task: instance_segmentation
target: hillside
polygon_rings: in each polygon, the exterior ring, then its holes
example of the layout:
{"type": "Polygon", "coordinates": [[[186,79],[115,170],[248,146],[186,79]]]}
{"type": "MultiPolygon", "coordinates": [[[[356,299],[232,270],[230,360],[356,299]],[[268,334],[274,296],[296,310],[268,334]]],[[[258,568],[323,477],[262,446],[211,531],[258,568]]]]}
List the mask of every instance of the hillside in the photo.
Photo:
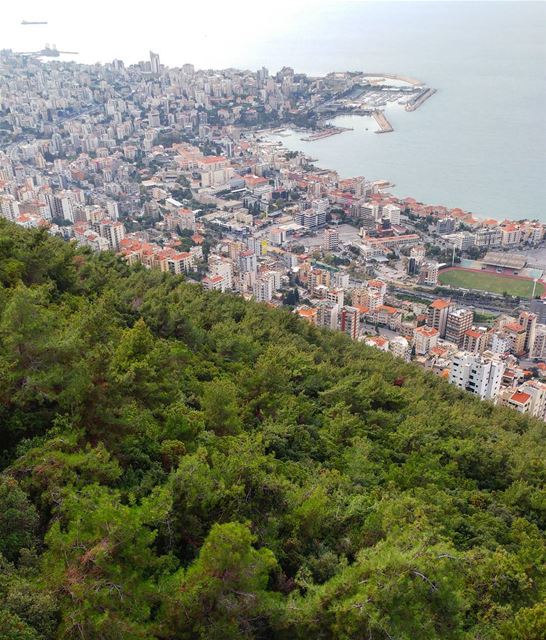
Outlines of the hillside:
{"type": "Polygon", "coordinates": [[[350,341],[340,333],[322,332],[291,315],[229,295],[210,293],[168,274],[131,269],[110,254],[93,255],[38,231],[26,231],[0,220],[0,563],[0,637],[7,640],[94,639],[116,640],[235,639],[475,639],[538,640],[546,637],[545,583],[545,425],[479,401],[414,366],[350,341]]]}

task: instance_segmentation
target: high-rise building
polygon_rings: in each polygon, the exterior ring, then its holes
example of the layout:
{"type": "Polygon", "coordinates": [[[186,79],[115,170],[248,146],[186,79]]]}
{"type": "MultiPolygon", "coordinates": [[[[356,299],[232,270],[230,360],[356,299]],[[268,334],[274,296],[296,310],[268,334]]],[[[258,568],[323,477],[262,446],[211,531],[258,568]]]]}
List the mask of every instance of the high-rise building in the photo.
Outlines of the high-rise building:
{"type": "Polygon", "coordinates": [[[484,331],[480,331],[472,329],[469,329],[464,332],[462,349],[465,351],[476,354],[477,353],[481,353],[485,349],[485,345],[487,337],[487,333],[484,331]]]}
{"type": "Polygon", "coordinates": [[[525,352],[529,353],[531,351],[535,341],[537,322],[537,315],[526,311],[522,311],[519,316],[518,321],[520,325],[524,328],[526,333],[525,337],[524,348],[525,352]]]}
{"type": "Polygon", "coordinates": [[[522,385],[519,390],[524,393],[530,396],[529,409],[529,413],[533,416],[541,420],[545,420],[546,416],[546,385],[537,380],[529,380],[522,385]]]}
{"type": "Polygon", "coordinates": [[[439,337],[441,338],[445,337],[447,324],[447,320],[449,313],[453,308],[454,306],[451,301],[439,298],[432,302],[428,307],[426,325],[430,327],[437,329],[439,333],[439,337]]]}
{"type": "Polygon", "coordinates": [[[474,315],[472,310],[468,309],[457,309],[449,312],[447,317],[445,338],[446,340],[455,344],[460,347],[462,347],[464,342],[465,332],[472,327],[473,319],[474,315]]]}
{"type": "Polygon", "coordinates": [[[324,231],[323,248],[327,251],[337,251],[339,248],[339,234],[337,229],[329,228],[324,231]]]}
{"type": "Polygon", "coordinates": [[[8,219],[9,220],[13,220],[19,216],[19,204],[13,195],[5,194],[7,195],[0,195],[0,216],[8,219]]]}
{"type": "Polygon", "coordinates": [[[387,219],[392,225],[400,225],[400,207],[392,204],[389,204],[384,206],[382,211],[383,219],[387,219]]]}
{"type": "Polygon", "coordinates": [[[500,387],[505,368],[505,364],[499,359],[491,354],[488,357],[469,353],[461,351],[456,354],[453,360],[449,378],[449,382],[478,396],[482,399],[494,400],[500,391],[500,387]]]}
{"type": "Polygon", "coordinates": [[[434,261],[423,262],[420,269],[420,276],[419,281],[423,284],[430,286],[435,286],[438,284],[439,266],[438,262],[434,261]]]}
{"type": "Polygon", "coordinates": [[[355,341],[359,334],[359,329],[360,315],[357,308],[349,306],[343,306],[341,313],[341,330],[351,337],[355,341]]]}
{"type": "Polygon", "coordinates": [[[151,51],[149,52],[150,58],[150,69],[152,74],[158,75],[160,72],[161,65],[160,64],[160,59],[159,55],[151,51]]]}
{"type": "Polygon", "coordinates": [[[264,277],[256,280],[253,286],[253,294],[256,300],[260,302],[270,302],[272,298],[273,294],[272,282],[269,277],[264,277]]]}
{"type": "Polygon", "coordinates": [[[339,305],[330,301],[326,300],[324,301],[320,301],[317,306],[317,325],[323,327],[336,330],[338,326],[338,315],[339,305]]]}
{"type": "Polygon", "coordinates": [[[341,287],[340,289],[329,289],[326,294],[326,298],[328,301],[338,305],[339,308],[342,308],[344,304],[344,291],[341,287]]]}
{"type": "Polygon", "coordinates": [[[108,200],[106,204],[108,215],[112,220],[117,221],[119,217],[119,207],[117,202],[112,200],[108,200]]]}
{"type": "Polygon", "coordinates": [[[150,127],[152,127],[156,128],[160,126],[160,116],[159,112],[155,111],[151,111],[148,115],[148,119],[150,127]]]}
{"type": "Polygon", "coordinates": [[[418,271],[418,266],[416,258],[413,256],[408,257],[407,270],[408,275],[412,276],[417,275],[418,271]]]}
{"type": "Polygon", "coordinates": [[[243,273],[249,273],[256,272],[257,268],[257,261],[256,254],[252,251],[242,251],[239,255],[239,270],[243,273]]]}
{"type": "Polygon", "coordinates": [[[95,224],[92,225],[95,231],[102,237],[107,239],[111,248],[115,251],[119,250],[121,240],[125,239],[125,230],[124,225],[120,222],[114,222],[108,219],[104,219],[95,224]]]}
{"type": "Polygon", "coordinates": [[[527,333],[524,327],[521,324],[517,323],[511,323],[505,324],[502,328],[502,333],[505,335],[509,342],[509,349],[515,356],[521,356],[525,351],[525,345],[527,333]]]}
{"type": "Polygon", "coordinates": [[[545,359],[546,357],[546,325],[538,324],[536,329],[536,333],[533,345],[529,354],[530,358],[545,359]]]}
{"type": "Polygon", "coordinates": [[[416,355],[425,355],[429,353],[431,349],[435,347],[438,343],[439,333],[438,329],[432,327],[422,326],[416,328],[414,332],[414,343],[416,355]]]}

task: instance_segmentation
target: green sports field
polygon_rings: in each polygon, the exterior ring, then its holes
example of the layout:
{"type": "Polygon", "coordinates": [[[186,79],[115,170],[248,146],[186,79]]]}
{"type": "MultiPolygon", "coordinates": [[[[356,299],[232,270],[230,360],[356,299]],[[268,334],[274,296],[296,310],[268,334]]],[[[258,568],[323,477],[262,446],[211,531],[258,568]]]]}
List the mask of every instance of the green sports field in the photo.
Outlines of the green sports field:
{"type": "MultiPolygon", "coordinates": [[[[454,287],[479,290],[502,295],[505,292],[513,296],[517,296],[523,298],[531,298],[533,291],[534,281],[507,277],[488,272],[477,272],[461,269],[440,272],[439,277],[440,284],[448,284],[454,287]]],[[[535,296],[543,293],[544,289],[544,285],[538,281],[535,291],[535,296]]]]}

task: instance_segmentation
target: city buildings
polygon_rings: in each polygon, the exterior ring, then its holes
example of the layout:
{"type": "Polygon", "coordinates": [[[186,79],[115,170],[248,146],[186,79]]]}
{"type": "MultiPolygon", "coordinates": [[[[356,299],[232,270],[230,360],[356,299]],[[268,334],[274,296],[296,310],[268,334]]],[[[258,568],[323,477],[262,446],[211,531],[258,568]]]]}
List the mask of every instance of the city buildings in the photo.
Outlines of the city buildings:
{"type": "Polygon", "coordinates": [[[341,332],[405,360],[413,359],[433,373],[453,376],[455,385],[544,420],[542,379],[546,357],[546,300],[515,301],[497,296],[463,297],[454,289],[451,300],[434,297],[447,254],[454,246],[463,258],[477,258],[487,272],[536,278],[538,296],[544,276],[538,267],[526,270],[525,248],[543,243],[545,226],[533,221],[477,220],[469,213],[395,197],[381,181],[341,177],[334,171],[315,167],[309,159],[271,140],[271,130],[313,117],[313,107],[336,92],[351,90],[359,75],[340,73],[316,79],[286,70],[279,74],[235,70],[199,70],[188,64],[168,70],[153,51],[143,63],[126,66],[117,61],[104,65],[83,65],[58,61],[52,66],[2,50],[0,58],[0,216],[27,228],[38,228],[96,251],[113,251],[131,265],[173,273],[214,291],[230,292],[274,306],[284,306],[319,328],[341,332]],[[476,305],[484,324],[475,327],[473,309],[458,306],[476,305]],[[498,310],[489,320],[480,305],[498,310]],[[497,394],[498,371],[505,367],[497,394]]]}

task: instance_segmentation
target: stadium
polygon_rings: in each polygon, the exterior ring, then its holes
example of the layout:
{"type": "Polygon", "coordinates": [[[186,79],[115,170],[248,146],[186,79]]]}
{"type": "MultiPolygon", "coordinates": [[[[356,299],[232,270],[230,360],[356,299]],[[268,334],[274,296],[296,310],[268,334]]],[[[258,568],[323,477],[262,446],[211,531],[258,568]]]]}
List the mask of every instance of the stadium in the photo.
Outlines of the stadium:
{"type": "Polygon", "coordinates": [[[542,270],[527,267],[525,257],[515,254],[496,252],[488,252],[481,261],[462,260],[460,266],[447,267],[440,272],[439,277],[440,284],[450,286],[454,288],[486,292],[495,295],[509,295],[522,298],[530,298],[544,295],[545,286],[542,280],[543,274],[542,270]]]}

